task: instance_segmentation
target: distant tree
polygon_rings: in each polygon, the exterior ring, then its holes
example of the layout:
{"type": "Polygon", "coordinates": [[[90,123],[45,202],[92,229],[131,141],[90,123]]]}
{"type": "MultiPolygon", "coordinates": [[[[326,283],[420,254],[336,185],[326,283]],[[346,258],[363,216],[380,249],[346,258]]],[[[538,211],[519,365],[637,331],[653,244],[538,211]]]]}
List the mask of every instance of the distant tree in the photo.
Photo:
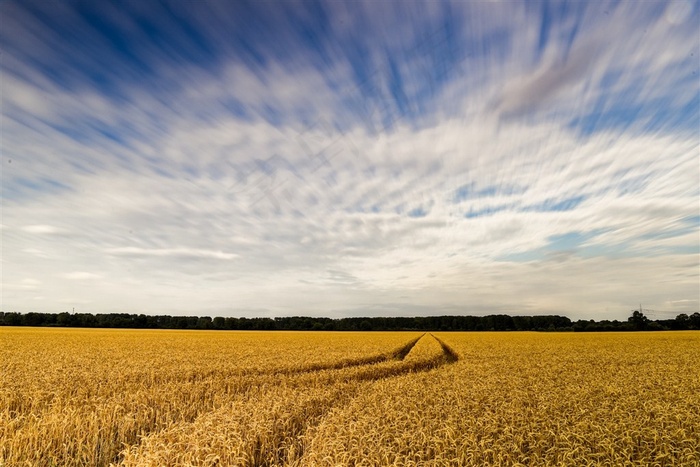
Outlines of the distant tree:
{"type": "Polygon", "coordinates": [[[206,316],[197,318],[197,322],[196,327],[198,329],[210,329],[214,326],[212,326],[212,321],[211,317],[206,316]]]}
{"type": "Polygon", "coordinates": [[[239,324],[239,320],[236,318],[232,317],[228,317],[226,318],[225,319],[225,329],[233,330],[240,329],[239,324]]]}
{"type": "Polygon", "coordinates": [[[697,312],[692,314],[689,318],[690,323],[689,324],[689,328],[691,329],[700,330],[700,313],[697,312]]]}
{"type": "Polygon", "coordinates": [[[66,312],[61,312],[63,313],[59,313],[56,319],[56,324],[59,326],[68,326],[70,325],[71,317],[70,313],[66,312]]]}
{"type": "Polygon", "coordinates": [[[225,329],[226,321],[225,323],[225,318],[221,317],[217,317],[213,318],[213,324],[214,328],[219,329],[225,329]]]}
{"type": "Polygon", "coordinates": [[[676,317],[673,324],[674,324],[674,329],[678,329],[682,330],[689,329],[690,327],[690,317],[686,314],[682,313],[677,316],[676,317]]]}
{"type": "Polygon", "coordinates": [[[642,330],[647,329],[649,323],[649,319],[639,310],[635,310],[630,318],[628,318],[628,322],[631,323],[636,330],[642,330]]]}
{"type": "Polygon", "coordinates": [[[30,312],[26,314],[0,311],[0,326],[55,326],[121,328],[196,329],[288,330],[319,330],[352,331],[363,330],[386,331],[394,330],[447,331],[505,331],[518,330],[594,332],[612,331],[700,329],[700,313],[680,314],[674,319],[650,320],[640,310],[636,310],[626,321],[592,320],[580,320],[574,323],[568,317],[553,315],[523,316],[496,315],[476,316],[377,317],[328,318],[299,316],[270,318],[252,318],[177,316],[116,313],[100,314],[63,312],[58,314],[30,312]]]}

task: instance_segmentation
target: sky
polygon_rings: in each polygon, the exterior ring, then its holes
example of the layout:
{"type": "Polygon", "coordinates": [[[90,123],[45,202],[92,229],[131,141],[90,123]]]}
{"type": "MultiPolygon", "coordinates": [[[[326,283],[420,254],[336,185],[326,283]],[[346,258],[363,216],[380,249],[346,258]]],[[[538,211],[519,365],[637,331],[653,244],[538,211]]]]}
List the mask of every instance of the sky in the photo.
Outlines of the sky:
{"type": "Polygon", "coordinates": [[[700,2],[376,1],[98,1],[8,0],[0,3],[0,42],[2,189],[2,311],[170,314],[249,317],[328,316],[523,315],[559,314],[575,319],[625,319],[641,304],[650,318],[665,319],[700,309],[700,2]]]}

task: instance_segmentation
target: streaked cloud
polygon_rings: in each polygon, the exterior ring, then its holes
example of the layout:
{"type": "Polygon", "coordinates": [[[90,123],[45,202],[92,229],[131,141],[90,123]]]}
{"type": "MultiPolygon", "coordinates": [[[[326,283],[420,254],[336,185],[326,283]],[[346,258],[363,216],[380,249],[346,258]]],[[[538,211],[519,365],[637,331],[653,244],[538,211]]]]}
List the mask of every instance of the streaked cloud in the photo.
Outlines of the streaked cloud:
{"type": "Polygon", "coordinates": [[[93,311],[243,315],[321,315],[482,313],[563,313],[572,317],[623,318],[641,301],[649,308],[697,311],[700,220],[698,6],[694,3],[426,3],[393,4],[321,2],[300,6],[282,2],[274,12],[251,3],[203,2],[154,5],[9,2],[0,5],[6,26],[1,33],[3,87],[3,308],[21,311],[34,309],[38,292],[47,311],[64,311],[65,303],[89,303],[93,311]],[[18,286],[25,277],[37,277],[31,293],[18,286]]]}
{"type": "Polygon", "coordinates": [[[23,231],[28,233],[35,234],[51,234],[60,233],[61,229],[57,227],[50,225],[42,225],[39,224],[35,225],[27,225],[21,228],[23,231]]]}
{"type": "Polygon", "coordinates": [[[196,249],[184,248],[154,249],[149,249],[134,247],[123,247],[108,249],[107,253],[115,255],[133,256],[137,257],[142,256],[153,256],[187,258],[207,258],[227,260],[236,258],[238,255],[217,251],[196,249]]]}
{"type": "Polygon", "coordinates": [[[98,279],[102,275],[89,272],[81,271],[74,271],[74,272],[63,274],[63,278],[71,280],[83,280],[98,279]]]}

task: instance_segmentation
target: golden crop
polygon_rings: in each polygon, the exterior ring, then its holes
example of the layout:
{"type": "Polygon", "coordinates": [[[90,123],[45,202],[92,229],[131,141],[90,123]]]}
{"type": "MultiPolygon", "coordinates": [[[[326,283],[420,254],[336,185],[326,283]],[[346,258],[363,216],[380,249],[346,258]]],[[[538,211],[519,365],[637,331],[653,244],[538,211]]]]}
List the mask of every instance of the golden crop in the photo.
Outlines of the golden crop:
{"type": "Polygon", "coordinates": [[[492,333],[383,333],[175,331],[0,328],[0,466],[108,466],[241,465],[245,466],[428,465],[700,465],[700,332],[677,332],[596,334],[492,333]]]}

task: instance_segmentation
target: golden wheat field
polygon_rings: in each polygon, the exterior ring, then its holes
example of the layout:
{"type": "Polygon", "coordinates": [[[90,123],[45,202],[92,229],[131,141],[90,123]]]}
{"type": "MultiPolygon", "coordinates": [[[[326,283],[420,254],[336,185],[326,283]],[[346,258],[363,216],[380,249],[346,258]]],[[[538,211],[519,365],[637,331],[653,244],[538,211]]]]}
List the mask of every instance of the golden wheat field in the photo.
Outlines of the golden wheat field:
{"type": "Polygon", "coordinates": [[[700,466],[700,332],[617,333],[593,334],[556,333],[280,332],[104,330],[0,327],[0,466],[173,466],[177,465],[306,466],[358,466],[605,465],[700,466]]]}

